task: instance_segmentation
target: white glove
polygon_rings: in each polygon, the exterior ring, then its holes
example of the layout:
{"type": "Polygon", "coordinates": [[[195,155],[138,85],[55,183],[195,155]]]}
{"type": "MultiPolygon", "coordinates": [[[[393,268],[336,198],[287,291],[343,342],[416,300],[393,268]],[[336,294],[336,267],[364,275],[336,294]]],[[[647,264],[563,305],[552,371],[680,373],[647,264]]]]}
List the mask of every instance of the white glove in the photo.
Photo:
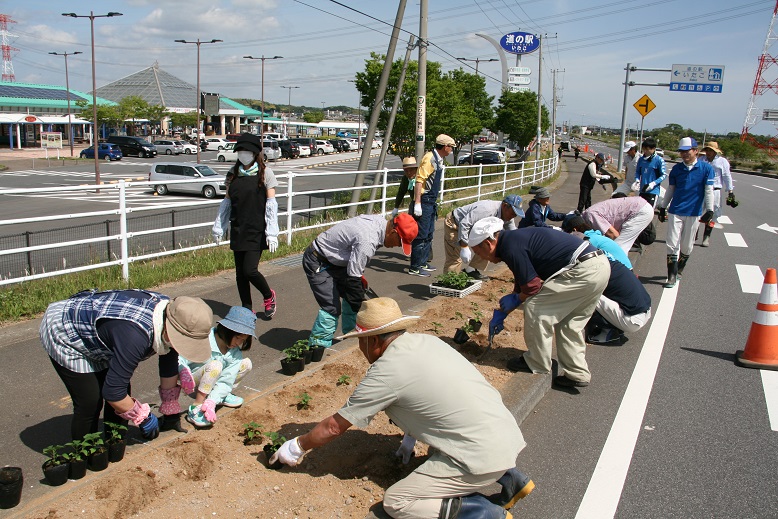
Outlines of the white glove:
{"type": "Polygon", "coordinates": [[[612,177],[611,176],[607,174],[604,174],[600,176],[601,180],[611,180],[612,177]]]}
{"type": "Polygon", "coordinates": [[[290,466],[296,466],[301,458],[305,453],[299,445],[298,436],[293,439],[286,441],[270,459],[268,464],[272,464],[279,460],[283,463],[290,466]]]}
{"type": "Polygon", "coordinates": [[[276,236],[272,236],[268,235],[267,237],[266,235],[266,240],[268,247],[269,253],[273,253],[277,250],[278,246],[278,240],[276,236]]]}
{"type": "Polygon", "coordinates": [[[461,261],[466,265],[468,265],[472,259],[472,252],[470,248],[468,247],[462,247],[459,254],[461,261]]]}
{"type": "Polygon", "coordinates": [[[422,215],[422,209],[421,204],[416,204],[415,203],[413,213],[414,211],[414,216],[419,217],[423,216],[422,215]]]}
{"type": "Polygon", "coordinates": [[[416,443],[416,439],[406,433],[403,438],[400,448],[396,451],[395,456],[402,458],[403,464],[408,464],[411,458],[414,454],[414,450],[416,443]]]}
{"type": "Polygon", "coordinates": [[[638,192],[640,189],[640,182],[638,181],[636,181],[632,184],[631,189],[633,191],[638,192]]]}
{"type": "Polygon", "coordinates": [[[653,181],[646,185],[646,191],[650,191],[654,189],[656,186],[656,182],[653,182],[653,181]]]}
{"type": "Polygon", "coordinates": [[[391,217],[394,218],[398,215],[398,208],[395,208],[392,210],[391,217]]]}

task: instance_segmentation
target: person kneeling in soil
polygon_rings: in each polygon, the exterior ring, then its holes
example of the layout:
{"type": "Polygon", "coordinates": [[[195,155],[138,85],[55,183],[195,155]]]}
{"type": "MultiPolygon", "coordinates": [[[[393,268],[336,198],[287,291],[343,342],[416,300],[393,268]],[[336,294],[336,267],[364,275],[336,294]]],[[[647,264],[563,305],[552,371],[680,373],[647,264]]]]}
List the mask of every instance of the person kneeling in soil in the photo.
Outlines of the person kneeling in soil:
{"type": "Polygon", "coordinates": [[[189,406],[186,419],[197,428],[213,426],[217,419],[215,409],[217,405],[236,408],[243,404],[243,399],[230,392],[237,384],[253,367],[249,358],[243,358],[242,352],[249,350],[255,333],[256,316],[250,309],[235,306],[231,308],[225,318],[217,322],[216,327],[212,328],[209,337],[211,352],[211,358],[203,363],[195,363],[179,357],[179,376],[182,388],[186,394],[195,393],[195,402],[189,406]]]}
{"type": "Polygon", "coordinates": [[[407,328],[419,316],[404,316],[395,300],[388,298],[375,298],[364,302],[357,316],[356,330],[341,338],[358,337],[360,350],[371,366],[345,405],[336,413],[324,419],[309,432],[284,443],[269,461],[296,466],[306,451],[329,443],[354,425],[365,429],[376,414],[382,411],[406,433],[396,455],[408,462],[413,453],[417,438],[431,447],[435,453],[409,475],[387,489],[383,501],[384,510],[393,518],[436,518],[477,517],[487,519],[513,517],[507,510],[534,489],[534,483],[515,467],[516,457],[526,444],[514,417],[504,405],[499,392],[489,384],[472,364],[435,335],[407,333],[407,328]],[[489,498],[475,492],[496,481],[503,487],[501,492],[489,498]]]}

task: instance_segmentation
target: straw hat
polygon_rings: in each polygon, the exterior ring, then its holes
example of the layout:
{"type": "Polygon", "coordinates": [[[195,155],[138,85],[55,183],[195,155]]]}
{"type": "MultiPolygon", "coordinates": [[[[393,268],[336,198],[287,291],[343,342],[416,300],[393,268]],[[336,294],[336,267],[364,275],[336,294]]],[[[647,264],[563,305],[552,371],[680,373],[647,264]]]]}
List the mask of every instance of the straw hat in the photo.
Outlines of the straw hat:
{"type": "Polygon", "coordinates": [[[705,151],[705,149],[710,149],[716,153],[719,154],[723,154],[722,150],[719,147],[717,142],[715,141],[708,141],[702,150],[705,151]]]}
{"type": "Polygon", "coordinates": [[[344,339],[354,337],[361,337],[372,336],[407,329],[413,321],[419,319],[419,316],[407,316],[403,315],[396,301],[390,298],[384,297],[370,299],[363,302],[357,315],[355,330],[337,338],[344,339]]]}
{"type": "Polygon", "coordinates": [[[417,168],[418,166],[417,162],[415,157],[407,157],[403,159],[402,164],[403,169],[413,168],[417,168]]]}

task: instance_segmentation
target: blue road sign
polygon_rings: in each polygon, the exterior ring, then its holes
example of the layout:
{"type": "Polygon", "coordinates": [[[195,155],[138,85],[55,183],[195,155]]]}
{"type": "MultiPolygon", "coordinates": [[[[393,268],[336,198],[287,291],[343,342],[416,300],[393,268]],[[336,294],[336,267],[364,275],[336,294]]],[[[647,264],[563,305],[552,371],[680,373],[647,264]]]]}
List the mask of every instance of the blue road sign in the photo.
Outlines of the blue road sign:
{"type": "Polygon", "coordinates": [[[723,91],[723,84],[724,66],[716,65],[690,65],[684,64],[678,65],[674,64],[671,71],[670,90],[680,92],[719,93],[723,91]]]}
{"type": "Polygon", "coordinates": [[[509,53],[518,54],[527,54],[537,50],[540,44],[540,40],[536,35],[529,33],[519,31],[506,34],[501,38],[500,43],[501,47],[509,53]]]}

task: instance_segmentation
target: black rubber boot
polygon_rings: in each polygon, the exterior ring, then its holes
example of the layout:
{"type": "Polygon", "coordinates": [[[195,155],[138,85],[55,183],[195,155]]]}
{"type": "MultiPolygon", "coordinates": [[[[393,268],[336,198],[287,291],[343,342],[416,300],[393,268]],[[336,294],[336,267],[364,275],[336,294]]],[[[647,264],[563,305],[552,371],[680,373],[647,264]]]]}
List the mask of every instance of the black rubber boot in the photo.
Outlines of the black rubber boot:
{"type": "Polygon", "coordinates": [[[181,414],[176,414],[174,415],[162,415],[162,418],[160,422],[160,431],[165,431],[174,430],[183,433],[189,432],[182,426],[181,421],[181,414]]]}
{"type": "Polygon", "coordinates": [[[500,494],[489,497],[489,501],[506,509],[509,509],[515,505],[517,501],[527,496],[534,490],[535,486],[534,482],[525,474],[516,468],[509,469],[497,482],[503,487],[500,494]]]}
{"type": "Polygon", "coordinates": [[[667,269],[668,273],[667,277],[667,281],[664,285],[664,288],[671,288],[675,286],[677,282],[678,268],[678,257],[675,255],[667,255],[667,269]]]}
{"type": "Polygon", "coordinates": [[[485,496],[478,494],[468,495],[468,496],[443,499],[439,515],[439,519],[512,519],[512,514],[505,509],[492,503],[485,496]]]}
{"type": "Polygon", "coordinates": [[[683,271],[689,258],[689,255],[688,255],[681,253],[679,257],[678,264],[678,270],[677,275],[680,279],[681,275],[682,277],[683,271]]]}
{"type": "Polygon", "coordinates": [[[701,245],[703,247],[708,247],[710,242],[710,236],[712,232],[713,228],[713,227],[706,225],[704,231],[702,240],[701,245]]]}

